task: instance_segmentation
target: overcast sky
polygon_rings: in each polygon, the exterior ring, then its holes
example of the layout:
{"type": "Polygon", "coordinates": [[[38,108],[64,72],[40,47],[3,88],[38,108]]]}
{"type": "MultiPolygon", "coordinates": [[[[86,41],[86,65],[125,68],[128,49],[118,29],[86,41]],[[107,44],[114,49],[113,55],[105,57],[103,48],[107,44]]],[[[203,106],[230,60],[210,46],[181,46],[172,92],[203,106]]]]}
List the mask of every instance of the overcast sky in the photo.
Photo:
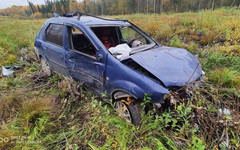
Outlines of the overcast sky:
{"type": "MultiPolygon", "coordinates": [[[[23,6],[27,6],[28,4],[27,0],[0,0],[0,9],[11,7],[12,5],[23,6]]],[[[36,5],[37,4],[44,4],[44,0],[28,0],[31,2],[36,5]]]]}

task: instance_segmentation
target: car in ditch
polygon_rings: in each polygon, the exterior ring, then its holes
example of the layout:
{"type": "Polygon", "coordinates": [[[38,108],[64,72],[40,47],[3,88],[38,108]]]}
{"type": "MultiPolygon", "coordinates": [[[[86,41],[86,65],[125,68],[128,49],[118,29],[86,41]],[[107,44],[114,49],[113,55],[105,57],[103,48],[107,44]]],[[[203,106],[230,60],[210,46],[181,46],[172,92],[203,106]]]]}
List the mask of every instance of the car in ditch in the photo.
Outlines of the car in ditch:
{"type": "Polygon", "coordinates": [[[43,72],[49,75],[54,72],[81,82],[99,96],[103,93],[106,93],[107,97],[115,103],[116,107],[119,111],[121,117],[134,124],[137,125],[141,119],[140,111],[141,107],[140,103],[144,101],[147,94],[150,97],[151,103],[158,108],[166,107],[164,103],[176,104],[178,98],[186,96],[191,88],[202,82],[203,72],[198,60],[193,54],[182,48],[176,48],[164,46],[155,41],[140,29],[129,21],[125,20],[102,18],[77,11],[73,13],[66,14],[62,17],[54,17],[47,20],[38,33],[35,40],[35,51],[39,58],[43,72]]]}

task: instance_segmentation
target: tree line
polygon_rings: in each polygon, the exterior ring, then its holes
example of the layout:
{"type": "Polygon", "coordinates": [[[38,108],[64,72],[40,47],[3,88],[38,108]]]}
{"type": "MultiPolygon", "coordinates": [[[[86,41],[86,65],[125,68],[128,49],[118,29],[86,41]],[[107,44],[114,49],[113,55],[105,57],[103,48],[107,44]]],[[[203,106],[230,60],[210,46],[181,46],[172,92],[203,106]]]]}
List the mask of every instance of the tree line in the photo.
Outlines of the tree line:
{"type": "Polygon", "coordinates": [[[83,0],[79,1],[75,0],[45,0],[45,5],[35,5],[31,2],[29,2],[29,6],[13,6],[10,8],[0,10],[0,15],[10,16],[11,15],[17,15],[28,16],[33,14],[36,17],[42,18],[43,17],[52,17],[51,11],[55,11],[61,15],[69,12],[73,12],[76,10],[78,10],[95,15],[120,15],[138,13],[158,13],[160,14],[164,12],[166,13],[171,12],[179,12],[194,11],[198,11],[204,9],[211,9],[213,10],[217,8],[226,7],[236,7],[240,9],[240,0],[83,0]]]}

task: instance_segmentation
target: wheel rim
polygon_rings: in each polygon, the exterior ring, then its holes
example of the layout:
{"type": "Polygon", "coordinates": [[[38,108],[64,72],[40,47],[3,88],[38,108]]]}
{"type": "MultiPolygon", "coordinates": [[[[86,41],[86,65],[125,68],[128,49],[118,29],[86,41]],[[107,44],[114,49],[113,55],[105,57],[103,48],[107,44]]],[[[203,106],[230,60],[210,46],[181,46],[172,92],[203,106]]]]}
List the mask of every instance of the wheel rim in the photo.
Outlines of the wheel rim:
{"type": "Polygon", "coordinates": [[[116,104],[116,108],[119,112],[119,116],[127,121],[127,122],[132,123],[131,115],[129,110],[125,103],[121,101],[118,101],[116,104]]]}
{"type": "Polygon", "coordinates": [[[47,74],[49,77],[51,74],[50,68],[47,62],[43,57],[41,60],[41,65],[43,73],[47,74]]]}

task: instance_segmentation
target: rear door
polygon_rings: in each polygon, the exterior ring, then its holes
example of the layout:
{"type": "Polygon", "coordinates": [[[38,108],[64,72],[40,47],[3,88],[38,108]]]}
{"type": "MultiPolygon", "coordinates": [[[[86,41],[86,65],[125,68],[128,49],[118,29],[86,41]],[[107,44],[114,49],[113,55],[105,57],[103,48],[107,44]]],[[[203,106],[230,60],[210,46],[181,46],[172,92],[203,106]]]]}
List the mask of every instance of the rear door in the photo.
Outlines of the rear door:
{"type": "Polygon", "coordinates": [[[96,48],[89,39],[87,35],[84,33],[82,31],[79,27],[71,25],[67,25],[68,37],[68,42],[69,46],[66,56],[66,64],[69,70],[69,74],[75,79],[82,82],[90,88],[99,94],[103,93],[104,73],[106,61],[103,58],[103,54],[100,53],[102,52],[97,51],[96,48]]]}
{"type": "Polygon", "coordinates": [[[58,24],[52,23],[46,28],[45,33],[45,42],[43,43],[43,47],[42,47],[46,58],[51,68],[54,72],[59,73],[65,76],[67,76],[67,70],[65,62],[65,53],[66,51],[64,47],[64,38],[63,40],[64,34],[64,25],[62,24],[58,24]]]}

